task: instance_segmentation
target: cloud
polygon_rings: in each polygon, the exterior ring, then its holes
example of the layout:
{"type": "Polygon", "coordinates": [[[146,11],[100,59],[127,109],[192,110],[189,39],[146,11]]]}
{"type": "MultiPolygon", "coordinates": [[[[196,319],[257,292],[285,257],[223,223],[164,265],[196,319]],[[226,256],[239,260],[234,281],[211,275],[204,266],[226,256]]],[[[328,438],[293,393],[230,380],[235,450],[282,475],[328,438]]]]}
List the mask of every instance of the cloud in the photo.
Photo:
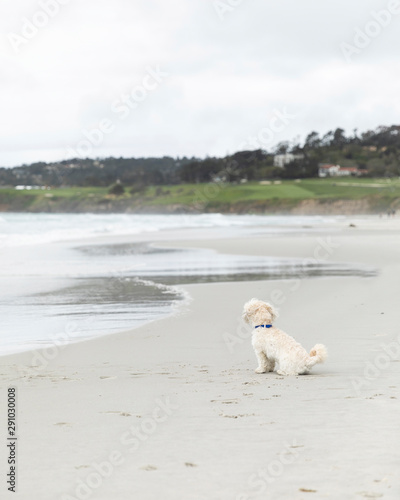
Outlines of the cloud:
{"type": "Polygon", "coordinates": [[[343,54],[342,43],[353,44],[358,30],[363,31],[397,0],[362,0],[327,2],[312,0],[244,0],[221,19],[217,14],[214,0],[184,2],[176,0],[106,0],[64,1],[57,12],[16,54],[10,41],[10,33],[21,34],[24,24],[32,21],[43,6],[62,0],[21,0],[17,2],[3,2],[0,24],[0,104],[2,111],[0,126],[0,165],[14,165],[27,161],[64,159],[68,147],[74,147],[83,137],[83,131],[96,128],[102,119],[107,118],[116,123],[115,131],[93,150],[93,156],[114,155],[138,156],[149,155],[221,155],[232,152],[250,136],[255,135],[268,123],[276,109],[286,108],[297,117],[276,138],[276,142],[306,135],[311,129],[322,132],[340,126],[350,131],[356,127],[362,130],[396,122],[399,111],[396,85],[400,68],[397,53],[400,15],[394,14],[373,38],[348,61],[343,54]],[[121,121],[112,111],[112,103],[141,84],[148,67],[161,67],[169,76],[135,108],[126,120],[121,121]]]}

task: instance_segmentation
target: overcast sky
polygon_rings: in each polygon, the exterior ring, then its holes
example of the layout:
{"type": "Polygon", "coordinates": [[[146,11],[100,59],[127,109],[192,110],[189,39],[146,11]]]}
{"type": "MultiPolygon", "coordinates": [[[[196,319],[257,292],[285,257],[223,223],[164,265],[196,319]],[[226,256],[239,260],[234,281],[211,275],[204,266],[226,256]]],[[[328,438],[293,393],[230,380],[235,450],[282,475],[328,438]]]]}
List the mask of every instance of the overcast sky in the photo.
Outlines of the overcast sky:
{"type": "Polygon", "coordinates": [[[304,137],[311,129],[323,133],[340,126],[350,133],[355,128],[363,130],[400,122],[400,56],[400,0],[97,0],[3,0],[1,4],[0,75],[0,166],[11,166],[38,161],[62,160],[75,156],[189,156],[224,155],[247,147],[269,149],[281,141],[304,137]]]}

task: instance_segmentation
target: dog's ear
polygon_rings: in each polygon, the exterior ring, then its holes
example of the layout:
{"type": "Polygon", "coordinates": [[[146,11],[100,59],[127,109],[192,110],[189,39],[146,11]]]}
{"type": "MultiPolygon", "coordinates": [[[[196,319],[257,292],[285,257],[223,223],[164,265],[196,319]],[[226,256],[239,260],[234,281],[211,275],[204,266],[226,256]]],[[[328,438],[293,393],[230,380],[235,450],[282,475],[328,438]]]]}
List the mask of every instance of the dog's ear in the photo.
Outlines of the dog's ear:
{"type": "Polygon", "coordinates": [[[278,310],[274,308],[275,307],[268,303],[265,303],[265,305],[266,309],[271,317],[271,323],[273,323],[279,315],[278,310]]]}
{"type": "Polygon", "coordinates": [[[264,313],[262,314],[266,315],[268,317],[270,322],[273,323],[276,319],[278,316],[278,311],[270,304],[266,302],[263,302],[259,309],[264,313]]]}
{"type": "Polygon", "coordinates": [[[254,314],[258,303],[259,302],[257,299],[253,298],[244,305],[244,309],[242,315],[242,319],[247,323],[251,323],[251,318],[254,314]]]}

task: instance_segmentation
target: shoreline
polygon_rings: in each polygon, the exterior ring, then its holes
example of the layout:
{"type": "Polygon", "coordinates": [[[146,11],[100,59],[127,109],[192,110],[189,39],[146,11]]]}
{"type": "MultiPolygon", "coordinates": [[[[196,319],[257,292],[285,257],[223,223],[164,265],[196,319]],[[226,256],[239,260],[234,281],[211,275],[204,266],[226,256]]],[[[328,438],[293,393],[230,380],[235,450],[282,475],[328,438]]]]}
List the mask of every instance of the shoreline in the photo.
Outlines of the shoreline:
{"type": "MultiPolygon", "coordinates": [[[[76,499],[84,484],[90,499],[107,500],[111,498],[151,500],[160,497],[170,500],[228,500],[272,498],[306,499],[305,489],[316,492],[315,498],[397,498],[400,491],[396,459],[398,452],[393,433],[397,431],[399,357],[383,349],[398,342],[397,305],[400,297],[397,283],[400,273],[397,251],[400,241],[400,230],[379,227],[347,228],[333,234],[332,258],[378,266],[381,273],[371,278],[347,277],[186,285],[182,286],[193,299],[174,315],[131,330],[67,346],[55,353],[45,366],[33,365],[32,352],[0,357],[2,384],[17,386],[19,406],[19,491],[17,499],[52,500],[67,495],[76,499]],[[325,364],[314,368],[311,375],[285,378],[275,374],[255,375],[256,364],[250,341],[250,332],[243,328],[240,318],[244,302],[254,296],[275,302],[281,314],[277,324],[309,349],[317,342],[327,345],[330,356],[325,364]],[[43,477],[49,478],[44,488],[43,477]]],[[[320,237],[330,237],[324,233],[264,235],[261,227],[258,236],[247,238],[171,239],[161,245],[207,247],[226,253],[313,258],[320,237]]]]}
{"type": "MultiPolygon", "coordinates": [[[[321,251],[329,247],[329,238],[324,242],[327,234],[341,234],[348,229],[347,219],[332,219],[328,221],[312,219],[310,225],[299,225],[299,220],[295,218],[296,223],[262,227],[256,226],[223,228],[197,228],[187,229],[183,232],[173,228],[167,229],[154,233],[142,233],[135,235],[105,235],[83,239],[53,242],[31,247],[15,247],[19,260],[29,260],[30,264],[29,272],[32,273],[32,259],[35,264],[33,274],[40,272],[39,260],[36,264],[36,259],[45,253],[51,262],[60,254],[66,260],[69,270],[67,275],[53,276],[54,270],[45,269],[48,275],[37,291],[32,288],[30,294],[19,299],[27,301],[31,295],[34,301],[40,300],[38,295],[49,296],[50,308],[55,301],[60,307],[64,295],[68,293],[68,299],[71,303],[73,290],[86,286],[88,294],[100,292],[91,289],[95,282],[104,287],[115,293],[123,288],[124,294],[128,292],[128,281],[136,284],[131,291],[137,294],[137,286],[153,283],[155,288],[168,289],[172,294],[177,289],[183,291],[176,294],[182,297],[186,296],[181,287],[188,283],[209,282],[235,282],[286,279],[311,278],[335,275],[356,275],[373,272],[373,268],[359,266],[356,262],[347,267],[334,259],[326,263],[322,258],[303,261],[289,254],[281,260],[282,252],[275,252],[275,262],[265,260],[261,262],[245,260],[245,256],[256,259],[260,252],[249,252],[247,247],[240,244],[243,238],[248,237],[256,240],[266,235],[271,241],[297,237],[299,233],[304,237],[320,237],[322,244],[321,251]],[[130,260],[132,264],[141,253],[141,247],[146,255],[145,247],[159,250],[192,252],[191,260],[198,258],[211,260],[209,266],[217,259],[214,277],[209,268],[204,270],[208,273],[207,278],[197,278],[195,274],[188,278],[166,274],[129,276],[122,271],[108,275],[89,274],[75,278],[70,274],[74,268],[71,264],[76,251],[83,251],[87,256],[93,255],[97,260],[111,255],[113,268],[121,267],[117,256],[132,254],[130,260]],[[218,279],[219,265],[227,269],[218,279]],[[257,277],[253,266],[260,267],[261,276],[257,277]],[[246,272],[240,271],[240,266],[249,266],[246,272]],[[233,243],[227,247],[224,243],[228,238],[233,243]],[[229,262],[238,268],[229,270],[229,262]],[[231,261],[230,256],[237,256],[237,261],[231,261]],[[209,252],[216,252],[214,259],[209,252]],[[329,264],[336,264],[333,268],[329,269],[329,264]]],[[[122,320],[125,324],[106,332],[102,332],[102,325],[97,322],[98,332],[80,317],[71,317],[69,323],[73,322],[74,329],[70,333],[69,324],[64,327],[60,319],[66,314],[73,314],[73,310],[57,310],[60,317],[58,329],[52,324],[54,331],[47,339],[47,327],[44,322],[41,337],[21,339],[18,345],[8,347],[1,352],[0,356],[50,347],[54,341],[58,345],[83,341],[136,328],[157,318],[139,319],[132,315],[130,327],[128,319],[122,320]],[[79,328],[74,327],[77,320],[79,328]]],[[[160,311],[159,318],[168,317],[179,305],[179,300],[173,305],[168,306],[172,311],[160,311]]],[[[364,230],[376,222],[371,218],[367,219],[363,218],[364,230]]],[[[93,309],[92,315],[97,313],[96,306],[88,304],[85,314],[93,309]]],[[[12,321],[6,328],[16,328],[21,331],[21,325],[12,321]]],[[[380,225],[380,229],[387,228],[390,222],[392,227],[395,221],[386,221],[380,225]]],[[[175,263],[181,267],[188,257],[183,255],[184,259],[175,263]]],[[[21,270],[21,277],[12,288],[16,289],[24,274],[21,270]]],[[[103,302],[109,300],[109,295],[102,293],[103,302]]],[[[146,297],[151,291],[142,290],[146,297]]]]}
{"type": "Polygon", "coordinates": [[[353,178],[351,183],[342,178],[304,178],[295,180],[253,181],[242,184],[218,183],[214,182],[157,186],[147,186],[143,191],[130,193],[128,189],[120,195],[110,194],[105,187],[64,187],[40,190],[16,190],[12,188],[0,188],[0,212],[50,213],[137,214],[202,214],[219,213],[230,214],[321,215],[336,215],[373,214],[386,213],[400,208],[400,189],[396,180],[390,182],[385,178],[377,178],[373,183],[353,178]]]}
{"type": "Polygon", "coordinates": [[[15,213],[21,213],[72,214],[85,214],[89,213],[94,215],[111,214],[152,215],[204,215],[220,213],[226,215],[274,215],[279,216],[302,215],[317,216],[321,215],[328,216],[352,216],[356,215],[373,216],[385,215],[388,210],[400,210],[399,199],[390,200],[382,199],[357,199],[353,200],[339,199],[320,200],[312,198],[298,201],[283,200],[278,203],[274,200],[263,200],[252,202],[218,203],[199,210],[194,206],[178,203],[162,205],[142,205],[135,206],[115,200],[110,201],[106,204],[99,206],[84,203],[79,206],[69,207],[64,204],[50,203],[40,204],[32,208],[25,208],[19,204],[12,205],[0,204],[0,214],[15,213]]]}

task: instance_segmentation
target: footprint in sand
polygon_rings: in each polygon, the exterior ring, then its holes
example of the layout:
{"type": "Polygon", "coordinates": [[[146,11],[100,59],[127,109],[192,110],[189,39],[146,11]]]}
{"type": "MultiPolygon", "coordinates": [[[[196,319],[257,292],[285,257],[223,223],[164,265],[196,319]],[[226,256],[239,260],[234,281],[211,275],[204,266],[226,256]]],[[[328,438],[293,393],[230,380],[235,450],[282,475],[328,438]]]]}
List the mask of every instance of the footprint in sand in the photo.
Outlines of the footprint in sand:
{"type": "Polygon", "coordinates": [[[243,414],[233,415],[229,415],[222,413],[220,413],[219,416],[221,416],[225,418],[232,418],[234,419],[246,417],[256,416],[256,414],[255,413],[249,414],[243,414]]]}
{"type": "Polygon", "coordinates": [[[234,399],[230,400],[212,400],[209,402],[217,402],[223,404],[238,404],[238,400],[237,399],[234,399]]]}
{"type": "Polygon", "coordinates": [[[61,377],[57,378],[51,378],[51,381],[54,383],[56,383],[60,381],[60,380],[67,381],[76,381],[73,379],[71,379],[67,377],[61,377]]]}
{"type": "Polygon", "coordinates": [[[383,396],[385,394],[375,394],[369,397],[364,398],[366,399],[375,399],[375,397],[383,396]]]}
{"type": "Polygon", "coordinates": [[[100,413],[107,414],[116,414],[121,416],[128,417],[133,416],[130,413],[118,411],[108,411],[104,412],[100,412],[100,413]]]}

